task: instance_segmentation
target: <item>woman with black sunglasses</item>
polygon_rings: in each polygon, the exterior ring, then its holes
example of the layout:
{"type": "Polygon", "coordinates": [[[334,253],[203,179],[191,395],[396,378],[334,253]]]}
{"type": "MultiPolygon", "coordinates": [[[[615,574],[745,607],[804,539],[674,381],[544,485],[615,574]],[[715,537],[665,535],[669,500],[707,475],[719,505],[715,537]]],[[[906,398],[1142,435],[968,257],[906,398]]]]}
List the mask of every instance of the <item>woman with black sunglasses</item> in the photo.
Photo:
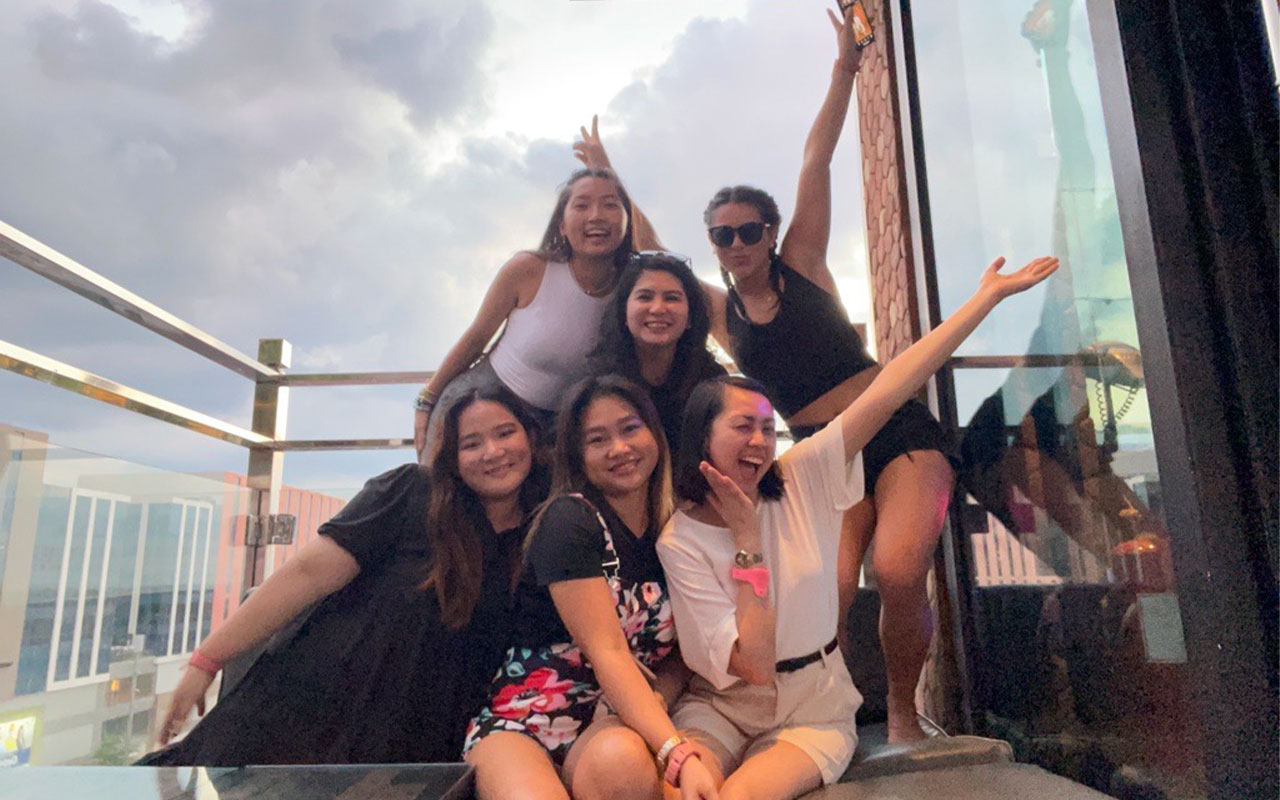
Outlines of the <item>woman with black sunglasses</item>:
{"type": "MultiPolygon", "coordinates": [[[[828,92],[806,141],[793,221],[779,240],[781,218],[775,201],[765,191],[747,186],[726,187],[715,194],[703,215],[728,293],[714,298],[715,336],[729,347],[741,372],[761,382],[798,442],[830,422],[867,388],[881,369],[847,318],[826,260],[831,218],[830,163],[845,120],[860,59],[850,15],[842,22],[829,11],[839,45],[828,92]]],[[[865,499],[846,512],[839,556],[840,636],[857,588],[862,559],[873,536],[877,543],[871,559],[882,601],[881,633],[888,681],[889,741],[900,742],[923,738],[914,703],[915,689],[933,632],[927,603],[926,578],[954,482],[948,437],[924,405],[912,399],[902,406],[865,448],[865,499]]]]}

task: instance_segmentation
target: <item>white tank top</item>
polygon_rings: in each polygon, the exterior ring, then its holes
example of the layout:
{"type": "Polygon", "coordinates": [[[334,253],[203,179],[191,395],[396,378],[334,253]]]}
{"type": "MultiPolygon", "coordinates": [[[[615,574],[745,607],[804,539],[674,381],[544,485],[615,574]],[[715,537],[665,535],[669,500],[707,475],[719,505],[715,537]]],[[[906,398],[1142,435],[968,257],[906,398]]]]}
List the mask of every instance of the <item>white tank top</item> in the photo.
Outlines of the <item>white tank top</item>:
{"type": "Polygon", "coordinates": [[[525,401],[541,409],[555,410],[568,387],[589,374],[587,358],[598,342],[601,320],[611,297],[590,297],[578,286],[567,263],[554,262],[547,264],[541,283],[534,298],[527,307],[514,309],[509,315],[503,335],[489,354],[489,363],[503,383],[525,401]]]}

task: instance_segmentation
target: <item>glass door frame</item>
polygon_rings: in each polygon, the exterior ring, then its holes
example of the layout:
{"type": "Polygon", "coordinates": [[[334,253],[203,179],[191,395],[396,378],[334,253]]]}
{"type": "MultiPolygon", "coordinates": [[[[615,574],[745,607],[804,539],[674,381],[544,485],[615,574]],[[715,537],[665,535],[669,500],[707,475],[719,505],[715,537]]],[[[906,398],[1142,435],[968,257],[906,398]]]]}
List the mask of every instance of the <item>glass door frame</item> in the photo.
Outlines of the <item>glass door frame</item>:
{"type": "MultiPolygon", "coordinates": [[[[1202,364],[1217,356],[1210,320],[1186,314],[1177,294],[1197,307],[1210,308],[1215,299],[1202,281],[1188,280],[1205,267],[1184,219],[1153,215],[1147,197],[1170,186],[1182,188],[1187,206],[1171,210],[1191,217],[1202,200],[1182,161],[1163,153],[1159,115],[1169,110],[1173,84],[1207,92],[1216,78],[1199,71],[1125,58],[1126,49],[1145,55],[1143,38],[1184,23],[1168,18],[1169,10],[1130,0],[1085,0],[1097,65],[1110,155],[1149,398],[1166,521],[1172,538],[1179,604],[1184,623],[1191,687],[1204,736],[1204,767],[1215,797],[1261,790],[1274,797],[1279,761],[1276,746],[1276,609],[1265,598],[1276,593],[1275,505],[1262,486],[1261,504],[1222,485],[1219,466],[1230,471],[1242,453],[1223,444],[1240,434],[1225,429],[1230,390],[1193,371],[1175,349],[1194,341],[1202,364]]],[[[903,132],[916,275],[926,332],[941,320],[910,1],[891,4],[900,109],[909,124],[903,132]]],[[[955,504],[942,543],[961,683],[962,713],[969,730],[974,730],[975,623],[970,602],[974,588],[960,504],[955,504]]],[[[940,419],[953,430],[958,427],[954,372],[991,359],[958,357],[939,372],[929,393],[940,419]]],[[[1275,358],[1254,378],[1263,393],[1275,384],[1275,358]]],[[[1265,31],[1258,26],[1259,47],[1238,57],[1265,61],[1265,31]]],[[[1274,441],[1274,418],[1269,429],[1249,436],[1274,441]]],[[[1225,8],[1225,3],[1207,1],[1190,5],[1225,8]]],[[[1249,43],[1252,32],[1234,30],[1249,43]]],[[[1274,194],[1267,217],[1274,222],[1274,194]]]]}

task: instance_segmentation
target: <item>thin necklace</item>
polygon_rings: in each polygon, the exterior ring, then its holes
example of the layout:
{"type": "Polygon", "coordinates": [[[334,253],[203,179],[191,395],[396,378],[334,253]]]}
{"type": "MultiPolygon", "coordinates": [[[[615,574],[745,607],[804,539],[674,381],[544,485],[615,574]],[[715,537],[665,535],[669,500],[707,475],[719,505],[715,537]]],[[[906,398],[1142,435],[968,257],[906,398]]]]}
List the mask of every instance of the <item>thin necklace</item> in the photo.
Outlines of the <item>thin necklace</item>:
{"type": "Polygon", "coordinates": [[[614,287],[614,275],[606,275],[605,279],[602,286],[593,288],[589,288],[574,270],[572,265],[570,265],[571,276],[582,291],[590,297],[595,298],[600,298],[606,296],[611,293],[614,287]]]}

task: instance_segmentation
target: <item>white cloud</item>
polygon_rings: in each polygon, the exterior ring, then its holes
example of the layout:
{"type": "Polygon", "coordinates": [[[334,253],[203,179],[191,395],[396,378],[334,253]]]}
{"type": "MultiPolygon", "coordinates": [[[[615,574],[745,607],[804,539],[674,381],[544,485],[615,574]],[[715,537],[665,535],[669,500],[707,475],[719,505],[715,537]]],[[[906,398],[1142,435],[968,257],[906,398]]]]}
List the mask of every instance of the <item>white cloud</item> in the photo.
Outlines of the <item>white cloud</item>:
{"type": "MultiPolygon", "coordinates": [[[[432,369],[468,322],[496,269],[515,251],[538,243],[558,184],[577,166],[568,149],[572,136],[598,110],[617,166],[672,248],[685,250],[715,275],[699,221],[704,200],[724,182],[754,182],[774,192],[789,216],[802,143],[826,85],[833,47],[821,4],[789,1],[602,3],[377,0],[359,4],[318,4],[302,0],[52,2],[20,0],[0,20],[0,143],[7,179],[0,184],[1,218],[252,355],[259,337],[286,337],[295,344],[297,370],[432,369]]],[[[14,267],[0,263],[0,291],[7,297],[0,337],[246,426],[252,384],[14,267]]],[[[0,375],[0,419],[51,432],[58,441],[181,469],[244,468],[240,454],[189,435],[8,374],[0,375]]],[[[410,386],[358,390],[294,390],[289,434],[302,437],[401,436],[408,434],[410,386]]],[[[843,282],[865,286],[856,124],[851,117],[838,158],[832,263],[843,282]]],[[[322,472],[332,484],[351,463],[350,485],[388,454],[288,457],[291,480],[322,472]]],[[[846,304],[860,317],[866,297],[845,295],[846,304]]]]}

